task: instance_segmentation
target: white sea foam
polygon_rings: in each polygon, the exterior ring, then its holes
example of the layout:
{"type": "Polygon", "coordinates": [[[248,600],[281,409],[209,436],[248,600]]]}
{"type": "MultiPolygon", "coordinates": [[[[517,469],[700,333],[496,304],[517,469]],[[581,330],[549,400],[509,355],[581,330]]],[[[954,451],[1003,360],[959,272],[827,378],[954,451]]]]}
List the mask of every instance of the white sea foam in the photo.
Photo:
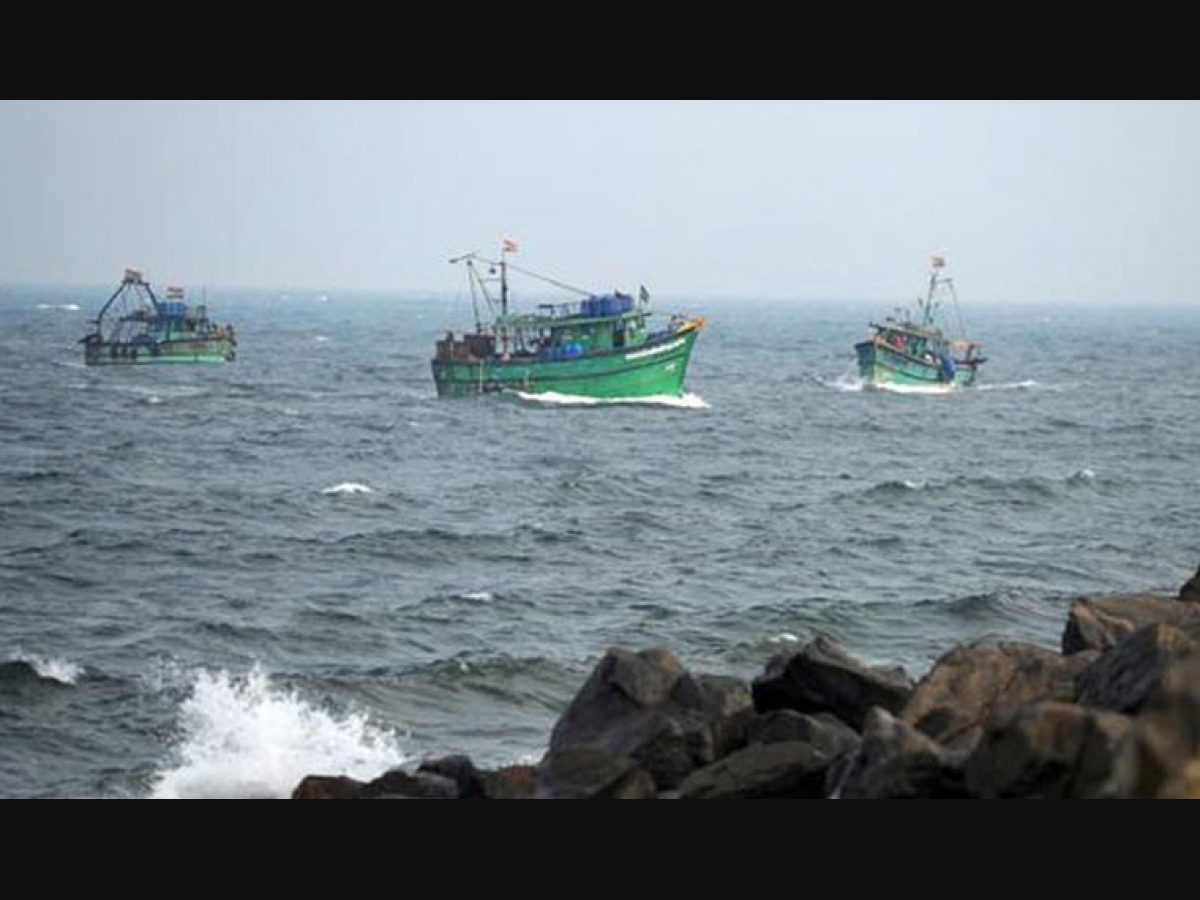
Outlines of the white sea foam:
{"type": "Polygon", "coordinates": [[[685,393],[679,396],[669,395],[654,395],[642,397],[599,398],[550,392],[534,394],[516,391],[515,394],[523,400],[549,405],[576,406],[627,405],[641,405],[658,406],[682,409],[707,409],[711,406],[695,393],[685,393]]]}
{"type": "Polygon", "coordinates": [[[996,391],[1019,390],[1032,388],[1038,386],[1038,382],[1034,380],[1023,380],[1025,381],[1007,383],[985,384],[980,385],[975,389],[981,391],[996,391]]]}
{"type": "Polygon", "coordinates": [[[782,632],[771,638],[772,642],[781,643],[795,643],[799,642],[798,636],[790,632],[782,632]]]}
{"type": "Polygon", "coordinates": [[[466,592],[459,595],[462,599],[475,602],[488,602],[492,600],[493,596],[490,592],[484,591],[477,591],[473,592],[466,592]]]}
{"type": "Polygon", "coordinates": [[[860,392],[864,390],[865,386],[865,380],[858,376],[845,374],[831,381],[822,379],[818,379],[822,384],[833,389],[844,392],[860,392]]]}
{"type": "Polygon", "coordinates": [[[65,311],[78,311],[82,308],[77,304],[72,303],[60,304],[39,303],[36,308],[43,310],[52,310],[50,309],[65,311]]]}
{"type": "Polygon", "coordinates": [[[1088,468],[1082,468],[1072,473],[1068,478],[1068,481],[1075,482],[1090,482],[1094,480],[1096,476],[1095,472],[1088,468]]]}
{"type": "Polygon", "coordinates": [[[188,400],[206,395],[209,392],[202,388],[186,385],[178,385],[174,386],[158,384],[152,387],[147,387],[140,385],[125,385],[116,387],[117,391],[137,397],[142,403],[155,404],[188,400]]]}
{"type": "Polygon", "coordinates": [[[924,385],[878,384],[870,384],[870,389],[888,393],[911,395],[920,395],[943,396],[956,393],[964,389],[952,384],[924,385]]]}
{"type": "Polygon", "coordinates": [[[287,798],[306,774],[345,775],[363,780],[372,779],[405,761],[396,733],[370,725],[364,715],[352,714],[339,718],[308,703],[293,690],[272,686],[265,672],[257,666],[243,677],[233,676],[224,671],[202,671],[195,677],[190,696],[181,704],[178,715],[181,734],[174,763],[160,772],[151,792],[155,798],[287,798]]]}
{"type": "Polygon", "coordinates": [[[369,494],[374,493],[374,490],[366,484],[355,482],[344,482],[324,489],[320,492],[325,495],[352,495],[369,494]]]}
{"type": "Polygon", "coordinates": [[[39,677],[69,685],[73,685],[83,673],[83,667],[64,659],[59,658],[17,654],[16,659],[31,666],[39,677]]]}

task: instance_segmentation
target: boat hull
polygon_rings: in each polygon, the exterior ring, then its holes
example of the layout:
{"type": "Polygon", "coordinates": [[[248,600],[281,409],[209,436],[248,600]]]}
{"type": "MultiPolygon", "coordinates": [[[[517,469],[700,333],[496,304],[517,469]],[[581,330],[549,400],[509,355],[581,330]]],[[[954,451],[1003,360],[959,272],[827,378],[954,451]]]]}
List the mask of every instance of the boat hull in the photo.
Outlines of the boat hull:
{"type": "Polygon", "coordinates": [[[236,355],[234,345],[230,340],[221,338],[164,342],[153,347],[142,344],[90,342],[85,344],[84,353],[86,365],[109,366],[185,364],[219,364],[233,361],[236,355]]]}
{"type": "Polygon", "coordinates": [[[860,375],[870,385],[925,388],[948,387],[965,387],[974,384],[976,373],[976,365],[959,364],[949,375],[938,362],[928,362],[892,348],[882,341],[868,340],[855,345],[860,375]]]}
{"type": "Polygon", "coordinates": [[[548,393],[599,398],[626,398],[680,395],[689,360],[699,329],[695,328],[646,345],[570,359],[550,360],[533,357],[468,361],[433,359],[432,369],[439,398],[496,392],[548,393]]]}

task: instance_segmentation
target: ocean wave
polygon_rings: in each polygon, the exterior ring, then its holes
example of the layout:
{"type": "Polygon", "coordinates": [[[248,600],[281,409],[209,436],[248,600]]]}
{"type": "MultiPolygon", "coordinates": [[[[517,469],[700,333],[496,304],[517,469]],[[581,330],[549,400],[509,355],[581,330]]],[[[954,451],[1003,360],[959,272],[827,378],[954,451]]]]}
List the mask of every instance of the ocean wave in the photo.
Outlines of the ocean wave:
{"type": "Polygon", "coordinates": [[[850,392],[855,393],[862,392],[866,387],[866,383],[864,379],[856,375],[844,374],[832,380],[822,378],[818,376],[814,376],[814,380],[819,384],[825,387],[842,392],[850,392]]]}
{"type": "Polygon", "coordinates": [[[602,398],[563,394],[555,392],[533,393],[514,391],[515,395],[523,400],[545,405],[564,406],[584,406],[635,405],[656,406],[680,409],[709,409],[710,405],[697,394],[686,392],[680,396],[668,395],[654,395],[639,397],[602,398]]]}
{"type": "Polygon", "coordinates": [[[321,494],[326,495],[352,495],[371,494],[376,492],[371,487],[363,483],[355,482],[343,482],[321,490],[321,494]]]}
{"type": "Polygon", "coordinates": [[[78,311],[81,309],[80,305],[73,303],[57,304],[39,303],[36,308],[40,310],[78,311]]]}
{"type": "Polygon", "coordinates": [[[974,389],[981,392],[996,391],[1023,390],[1041,386],[1036,380],[1029,379],[1023,381],[1007,383],[988,383],[977,385],[974,389]]]}
{"type": "Polygon", "coordinates": [[[502,692],[496,680],[506,680],[519,677],[530,677],[558,683],[566,676],[573,673],[559,661],[540,656],[516,656],[507,654],[475,655],[464,651],[452,657],[444,657],[409,669],[406,674],[423,674],[457,681],[466,679],[486,685],[490,692],[502,692]]]}
{"type": "Polygon", "coordinates": [[[928,482],[908,479],[888,479],[873,485],[866,489],[867,494],[889,494],[914,492],[924,490],[930,486],[928,482]]]}
{"type": "Polygon", "coordinates": [[[0,664],[0,677],[18,679],[31,677],[64,685],[75,685],[84,672],[83,667],[63,658],[47,657],[18,653],[9,662],[0,664]]]}
{"type": "Polygon", "coordinates": [[[199,671],[178,711],[179,738],[173,760],[161,769],[150,792],[154,798],[287,798],[303,777],[309,774],[345,775],[366,780],[407,761],[396,732],[370,724],[365,714],[349,713],[339,716],[317,707],[291,689],[273,686],[265,671],[257,666],[241,677],[225,671],[199,671]]]}
{"type": "Polygon", "coordinates": [[[961,476],[940,480],[887,479],[860,490],[860,494],[875,495],[907,494],[911,492],[929,492],[962,489],[975,489],[992,492],[1024,491],[1041,496],[1052,496],[1062,486],[1076,486],[1094,484],[1097,480],[1097,474],[1089,468],[1081,468],[1065,475],[1053,476],[1030,476],[1026,475],[1011,477],[993,475],[961,476]]]}

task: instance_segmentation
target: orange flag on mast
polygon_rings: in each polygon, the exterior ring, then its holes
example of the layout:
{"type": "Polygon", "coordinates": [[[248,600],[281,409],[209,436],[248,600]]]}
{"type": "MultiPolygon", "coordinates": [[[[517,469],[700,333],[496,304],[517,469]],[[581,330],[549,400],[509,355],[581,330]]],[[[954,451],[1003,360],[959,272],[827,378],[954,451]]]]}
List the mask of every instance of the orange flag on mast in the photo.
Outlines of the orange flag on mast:
{"type": "Polygon", "coordinates": [[[505,237],[502,240],[502,248],[503,252],[518,252],[518,246],[517,242],[509,238],[505,237]]]}

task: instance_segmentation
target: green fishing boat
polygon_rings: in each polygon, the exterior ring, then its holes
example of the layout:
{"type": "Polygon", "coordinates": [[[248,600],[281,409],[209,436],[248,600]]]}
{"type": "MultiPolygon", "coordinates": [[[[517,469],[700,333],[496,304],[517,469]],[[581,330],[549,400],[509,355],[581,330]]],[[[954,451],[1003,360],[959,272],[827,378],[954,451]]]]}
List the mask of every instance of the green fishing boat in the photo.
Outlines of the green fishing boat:
{"type": "Polygon", "coordinates": [[[611,399],[681,396],[690,355],[705,321],[703,317],[685,318],[676,315],[660,328],[652,330],[649,294],[643,286],[637,298],[623,293],[595,294],[513,265],[508,256],[516,246],[507,240],[497,261],[472,253],[450,260],[466,267],[475,313],[475,331],[458,335],[450,331],[437,344],[431,367],[439,397],[501,392],[611,399]],[[510,312],[508,280],[510,269],[580,296],[576,301],[538,305],[534,312],[510,312]],[[486,313],[491,313],[491,322],[483,321],[486,313]]]}
{"type": "Polygon", "coordinates": [[[980,355],[981,344],[962,337],[962,315],[958,315],[960,336],[948,337],[937,324],[937,314],[943,303],[941,298],[948,294],[957,313],[957,299],[953,279],[940,274],[946,263],[942,254],[931,256],[931,271],[925,296],[917,299],[917,315],[901,308],[883,324],[869,323],[875,332],[870,338],[855,345],[860,375],[868,386],[886,389],[946,390],[973,385],[979,368],[986,360],[980,355]]]}
{"type": "Polygon", "coordinates": [[[231,362],[235,357],[236,339],[232,325],[221,326],[209,320],[206,305],[186,303],[183,288],[169,287],[165,299],[159,299],[138,269],[126,269],[121,284],[101,309],[93,324],[95,329],[80,340],[84,347],[84,360],[87,365],[127,365],[231,362]]]}

